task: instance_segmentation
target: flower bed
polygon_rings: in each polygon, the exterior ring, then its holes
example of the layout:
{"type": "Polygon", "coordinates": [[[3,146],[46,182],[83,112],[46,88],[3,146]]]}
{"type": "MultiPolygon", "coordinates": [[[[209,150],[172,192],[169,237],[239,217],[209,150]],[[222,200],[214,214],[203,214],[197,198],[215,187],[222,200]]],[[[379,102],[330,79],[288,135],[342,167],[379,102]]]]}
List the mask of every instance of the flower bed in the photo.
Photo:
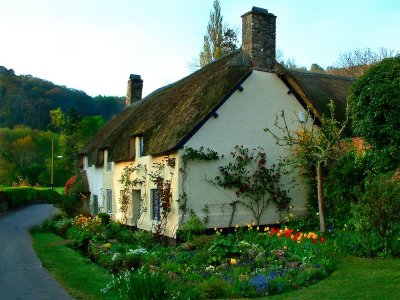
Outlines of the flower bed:
{"type": "Polygon", "coordinates": [[[189,241],[173,246],[163,246],[155,242],[149,232],[133,231],[120,224],[112,222],[106,225],[100,217],[88,217],[80,216],[74,219],[61,219],[57,221],[48,221],[41,228],[61,234],[75,241],[74,245],[87,255],[95,262],[105,267],[115,274],[115,280],[105,287],[104,292],[116,287],[124,298],[132,299],[165,297],[179,299],[254,297],[275,294],[310,284],[327,276],[334,268],[327,254],[325,238],[313,232],[306,233],[290,228],[260,228],[249,224],[228,232],[216,228],[214,234],[196,236],[189,241]]]}

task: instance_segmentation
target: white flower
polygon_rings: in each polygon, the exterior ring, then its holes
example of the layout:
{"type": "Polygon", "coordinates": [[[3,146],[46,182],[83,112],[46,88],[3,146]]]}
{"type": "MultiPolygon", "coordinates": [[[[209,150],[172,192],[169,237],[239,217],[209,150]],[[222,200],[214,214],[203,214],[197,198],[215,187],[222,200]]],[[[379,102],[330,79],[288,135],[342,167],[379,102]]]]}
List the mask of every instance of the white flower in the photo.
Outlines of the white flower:
{"type": "Polygon", "coordinates": [[[114,253],[111,259],[113,261],[115,261],[120,255],[121,254],[117,252],[115,253],[114,253]]]}

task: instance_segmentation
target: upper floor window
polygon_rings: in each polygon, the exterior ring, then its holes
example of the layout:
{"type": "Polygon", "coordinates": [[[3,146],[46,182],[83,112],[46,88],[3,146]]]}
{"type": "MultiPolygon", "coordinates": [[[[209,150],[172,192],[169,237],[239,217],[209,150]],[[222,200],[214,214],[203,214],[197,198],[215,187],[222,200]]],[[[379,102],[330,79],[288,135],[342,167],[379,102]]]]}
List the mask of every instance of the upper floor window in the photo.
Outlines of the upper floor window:
{"type": "Polygon", "coordinates": [[[97,153],[97,157],[96,164],[98,166],[103,166],[104,162],[104,149],[99,149],[97,153]]]}
{"type": "Polygon", "coordinates": [[[129,139],[128,152],[128,158],[131,159],[135,159],[136,145],[135,146],[136,142],[136,138],[135,136],[131,136],[129,139]]]}
{"type": "Polygon", "coordinates": [[[144,152],[144,143],[143,136],[140,136],[138,137],[139,141],[139,157],[142,157],[144,152]]]}

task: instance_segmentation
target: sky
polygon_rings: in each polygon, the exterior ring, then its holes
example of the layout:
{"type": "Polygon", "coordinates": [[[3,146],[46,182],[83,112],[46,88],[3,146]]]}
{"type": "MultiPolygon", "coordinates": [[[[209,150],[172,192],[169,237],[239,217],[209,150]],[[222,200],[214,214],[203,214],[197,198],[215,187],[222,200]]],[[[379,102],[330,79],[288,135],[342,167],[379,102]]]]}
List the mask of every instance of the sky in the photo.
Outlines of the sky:
{"type": "MultiPolygon", "coordinates": [[[[125,96],[129,74],[140,74],[144,81],[143,96],[158,88],[174,82],[194,71],[190,66],[198,57],[214,0],[4,0],[0,0],[0,65],[14,70],[16,74],[27,74],[75,89],[81,90],[92,96],[100,95],[125,96]]],[[[341,53],[368,47],[375,51],[380,47],[400,51],[400,0],[219,0],[225,25],[238,30],[241,39],[241,16],[255,6],[264,8],[277,16],[277,48],[282,51],[284,59],[293,59],[298,65],[310,67],[314,62],[325,68],[335,63],[341,53]]]]}

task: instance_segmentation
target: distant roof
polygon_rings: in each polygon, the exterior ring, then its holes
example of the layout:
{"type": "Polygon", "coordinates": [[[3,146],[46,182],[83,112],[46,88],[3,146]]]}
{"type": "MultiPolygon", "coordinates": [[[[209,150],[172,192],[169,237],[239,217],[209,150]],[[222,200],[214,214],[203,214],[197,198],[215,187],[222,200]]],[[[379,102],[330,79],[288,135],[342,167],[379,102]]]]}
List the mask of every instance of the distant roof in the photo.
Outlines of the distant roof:
{"type": "MultiPolygon", "coordinates": [[[[243,51],[236,51],[217,60],[188,76],[174,83],[158,89],[140,101],[136,102],[115,117],[84,146],[80,153],[88,155],[90,165],[95,163],[98,150],[108,149],[110,161],[127,161],[130,136],[143,136],[144,142],[144,155],[149,155],[163,154],[183,147],[190,138],[237,89],[245,81],[252,71],[249,57],[243,51]]],[[[284,69],[278,65],[277,74],[305,107],[309,106],[314,110],[317,116],[327,113],[327,103],[332,99],[336,103],[339,113],[342,118],[349,89],[354,79],[336,76],[314,73],[291,71],[284,69]]]]}

